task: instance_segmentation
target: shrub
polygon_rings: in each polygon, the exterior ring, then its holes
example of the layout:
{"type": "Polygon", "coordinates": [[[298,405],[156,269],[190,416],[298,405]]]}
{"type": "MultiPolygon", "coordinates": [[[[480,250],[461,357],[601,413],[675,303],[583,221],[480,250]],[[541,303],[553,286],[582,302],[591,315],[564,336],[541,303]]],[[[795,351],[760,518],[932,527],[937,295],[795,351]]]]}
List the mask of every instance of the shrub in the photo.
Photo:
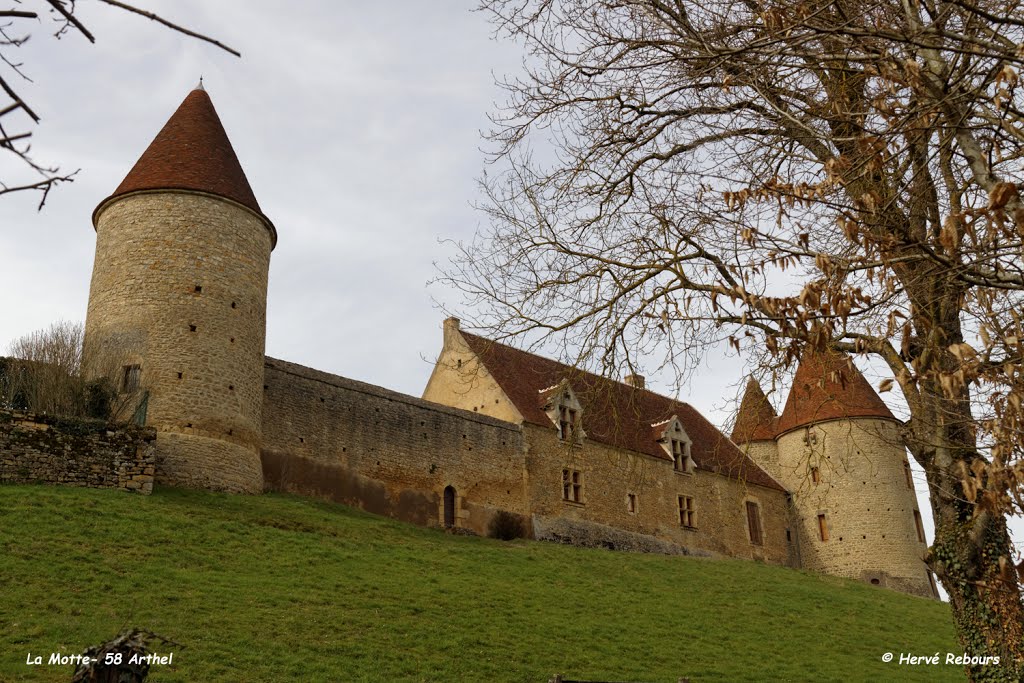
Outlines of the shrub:
{"type": "Polygon", "coordinates": [[[104,377],[88,381],[85,385],[84,412],[86,417],[102,420],[110,419],[112,411],[112,405],[116,397],[112,384],[108,378],[104,377]]]}
{"type": "Polygon", "coordinates": [[[506,541],[524,537],[525,533],[525,526],[523,516],[504,510],[498,510],[492,517],[488,526],[488,537],[506,541]]]}

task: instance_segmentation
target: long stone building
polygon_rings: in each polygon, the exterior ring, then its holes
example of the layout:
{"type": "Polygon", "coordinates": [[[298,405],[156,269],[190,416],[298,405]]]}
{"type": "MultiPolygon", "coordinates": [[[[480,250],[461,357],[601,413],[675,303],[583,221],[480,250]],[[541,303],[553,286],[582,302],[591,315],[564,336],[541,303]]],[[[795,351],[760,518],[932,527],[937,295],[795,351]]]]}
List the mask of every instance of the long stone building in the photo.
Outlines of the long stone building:
{"type": "Polygon", "coordinates": [[[146,422],[156,429],[157,484],[252,493],[275,489],[325,497],[412,522],[484,533],[499,510],[520,515],[533,537],[610,547],[669,550],[746,558],[851,577],[914,594],[933,597],[936,591],[922,559],[926,546],[912,481],[896,420],[847,357],[805,357],[780,417],[754,381],[748,386],[731,440],[689,405],[647,390],[641,377],[610,380],[465,332],[455,318],[444,321],[442,349],[421,399],[264,356],[268,267],[278,232],[258,204],[207,93],[200,87],[190,93],[115,191],[93,213],[97,244],[86,325],[87,354],[109,347],[124,350],[123,390],[144,389],[146,422]]]}

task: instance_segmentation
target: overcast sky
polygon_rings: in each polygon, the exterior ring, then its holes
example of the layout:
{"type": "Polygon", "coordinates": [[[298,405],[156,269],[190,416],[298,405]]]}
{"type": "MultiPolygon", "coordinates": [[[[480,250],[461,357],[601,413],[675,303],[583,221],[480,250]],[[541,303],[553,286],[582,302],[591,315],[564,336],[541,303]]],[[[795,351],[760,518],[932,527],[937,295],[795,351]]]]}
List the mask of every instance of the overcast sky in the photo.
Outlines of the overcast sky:
{"type": "MultiPolygon", "coordinates": [[[[74,31],[56,40],[49,20],[33,27],[32,39],[18,52],[31,84],[3,73],[44,121],[34,129],[33,152],[38,161],[80,171],[74,183],[57,188],[40,213],[36,194],[0,196],[0,356],[14,339],[59,319],[84,321],[95,241],[90,215],[97,204],[112,192],[201,75],[263,211],[277,226],[280,239],[271,259],[266,354],[418,396],[422,391],[441,343],[442,313],[433,301],[457,304],[455,294],[427,283],[453,251],[441,241],[469,239],[484,218],[471,207],[485,159],[480,131],[488,126],[487,115],[503,98],[494,78],[518,71],[522,53],[514,44],[494,42],[485,16],[472,10],[473,0],[400,1],[381,3],[342,0],[289,3],[249,0],[139,0],[137,4],[241,50],[241,59],[108,6],[80,1],[78,15],[97,37],[95,46],[74,31]]],[[[680,395],[720,425],[726,423],[745,368],[722,350],[680,395]]],[[[0,155],[0,176],[9,182],[18,169],[0,155]]],[[[650,388],[673,395],[676,390],[652,377],[650,388]]],[[[1024,524],[1016,521],[1017,539],[1024,538],[1024,524]]]]}

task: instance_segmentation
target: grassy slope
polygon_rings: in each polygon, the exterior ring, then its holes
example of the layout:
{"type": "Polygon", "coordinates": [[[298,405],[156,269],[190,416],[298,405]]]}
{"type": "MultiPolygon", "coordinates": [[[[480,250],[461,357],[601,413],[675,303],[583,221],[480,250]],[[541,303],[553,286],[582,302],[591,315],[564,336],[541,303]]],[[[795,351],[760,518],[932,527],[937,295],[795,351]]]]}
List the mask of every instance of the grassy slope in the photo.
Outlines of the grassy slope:
{"type": "Polygon", "coordinates": [[[882,652],[944,653],[957,650],[947,606],[859,584],[740,561],[718,561],[576,549],[549,544],[456,537],[375,517],[331,504],[278,495],[247,497],[169,490],[145,497],[113,492],[48,487],[0,486],[0,681],[67,681],[69,668],[25,665],[26,654],[75,653],[112,636],[125,625],[140,625],[181,642],[171,667],[154,667],[150,681],[416,680],[439,681],[545,681],[553,673],[598,680],[674,681],[686,674],[695,683],[716,680],[963,680],[956,666],[899,667],[881,662],[882,652]]]}

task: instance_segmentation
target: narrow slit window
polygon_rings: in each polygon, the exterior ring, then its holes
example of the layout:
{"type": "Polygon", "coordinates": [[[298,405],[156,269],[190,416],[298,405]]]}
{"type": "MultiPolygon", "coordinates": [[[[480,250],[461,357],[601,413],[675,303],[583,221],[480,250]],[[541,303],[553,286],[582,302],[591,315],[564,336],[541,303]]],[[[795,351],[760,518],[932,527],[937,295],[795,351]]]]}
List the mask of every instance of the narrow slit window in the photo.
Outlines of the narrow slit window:
{"type": "Polygon", "coordinates": [[[923,522],[919,511],[915,509],[913,513],[919,543],[926,543],[925,530],[924,532],[923,522]]]}

